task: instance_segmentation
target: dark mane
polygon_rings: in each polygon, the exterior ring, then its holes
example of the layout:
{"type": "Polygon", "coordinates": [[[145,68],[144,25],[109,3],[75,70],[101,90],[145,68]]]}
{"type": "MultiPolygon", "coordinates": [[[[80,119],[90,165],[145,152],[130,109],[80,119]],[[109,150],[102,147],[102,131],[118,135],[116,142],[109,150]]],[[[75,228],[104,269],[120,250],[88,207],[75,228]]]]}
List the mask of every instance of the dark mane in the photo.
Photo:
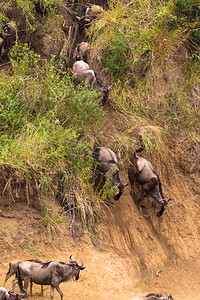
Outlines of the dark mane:
{"type": "Polygon", "coordinates": [[[68,265],[65,263],[60,261],[59,263],[64,265],[68,265]]]}
{"type": "Polygon", "coordinates": [[[47,268],[52,261],[49,262],[43,263],[42,264],[42,268],[47,268]]]}
{"type": "Polygon", "coordinates": [[[113,163],[118,165],[116,161],[112,159],[113,160],[108,160],[107,164],[108,163],[113,163]]]}
{"type": "MultiPolygon", "coordinates": [[[[164,197],[162,191],[162,186],[158,175],[154,170],[153,172],[156,176],[158,180],[159,187],[159,191],[161,195],[162,199],[164,199],[164,197]]],[[[161,294],[161,296],[162,296],[162,295],[161,294]]]]}
{"type": "Polygon", "coordinates": [[[83,9],[83,15],[85,15],[86,11],[88,7],[89,6],[85,6],[83,9]]]}
{"type": "MultiPolygon", "coordinates": [[[[162,297],[162,294],[157,294],[151,293],[149,294],[148,294],[144,297],[150,297],[151,296],[158,297],[162,297]]],[[[156,172],[155,174],[157,175],[156,172]]]]}
{"type": "Polygon", "coordinates": [[[43,262],[37,259],[31,259],[27,261],[32,262],[42,263],[43,262]]]}

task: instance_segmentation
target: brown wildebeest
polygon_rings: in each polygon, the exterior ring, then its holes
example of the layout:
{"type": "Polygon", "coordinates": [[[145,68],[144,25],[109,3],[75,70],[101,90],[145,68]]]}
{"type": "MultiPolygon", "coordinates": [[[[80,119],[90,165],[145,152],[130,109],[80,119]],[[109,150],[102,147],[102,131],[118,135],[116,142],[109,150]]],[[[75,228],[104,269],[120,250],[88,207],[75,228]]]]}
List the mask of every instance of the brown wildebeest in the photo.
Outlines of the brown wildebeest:
{"type": "MultiPolygon", "coordinates": [[[[25,260],[14,260],[9,263],[9,269],[6,275],[4,283],[4,288],[7,281],[11,276],[15,275],[15,279],[13,280],[12,287],[12,292],[14,292],[15,287],[16,283],[18,283],[17,273],[19,264],[25,260]]],[[[29,262],[41,263],[41,261],[39,260],[26,260],[29,262]]],[[[30,294],[32,297],[32,281],[30,281],[30,294]]],[[[43,288],[41,285],[41,291],[43,296],[43,288]]],[[[23,280],[23,276],[21,279],[23,280]]]]}
{"type": "Polygon", "coordinates": [[[156,204],[158,212],[157,211],[157,216],[160,217],[163,213],[168,203],[171,199],[172,198],[166,199],[165,200],[162,191],[161,183],[158,175],[154,170],[150,162],[142,157],[138,157],[136,153],[138,153],[144,150],[144,148],[139,148],[141,149],[135,150],[132,160],[132,164],[133,164],[135,168],[130,167],[128,171],[128,174],[130,183],[134,191],[138,184],[142,186],[143,193],[139,199],[138,201],[138,205],[140,202],[145,196],[150,195],[154,200],[156,204]]]}
{"type": "Polygon", "coordinates": [[[77,82],[85,81],[86,82],[95,89],[101,91],[103,97],[102,98],[102,105],[106,105],[105,104],[109,96],[109,92],[112,87],[112,85],[107,86],[109,87],[104,87],[97,77],[97,75],[95,71],[91,69],[87,63],[82,60],[78,61],[76,61],[73,65],[73,73],[75,77],[77,82]]]}
{"type": "MultiPolygon", "coordinates": [[[[121,181],[119,175],[119,166],[116,154],[110,149],[105,147],[97,147],[94,152],[93,154],[93,158],[100,163],[98,167],[97,168],[97,173],[101,175],[103,175],[103,183],[111,176],[113,176],[112,182],[113,186],[115,186],[118,188],[119,192],[114,196],[114,200],[119,200],[124,190],[124,187],[128,184],[124,185],[121,181]]],[[[102,180],[98,178],[98,182],[102,180]]]]}
{"type": "Polygon", "coordinates": [[[42,285],[51,285],[51,292],[50,294],[52,300],[54,293],[54,288],[57,290],[61,297],[61,300],[63,300],[63,294],[59,286],[61,282],[69,281],[69,280],[74,278],[78,281],[80,270],[86,269],[83,266],[83,262],[81,266],[75,261],[72,260],[70,255],[70,262],[71,263],[67,264],[63,262],[58,262],[52,261],[45,263],[38,263],[25,261],[20,263],[18,267],[18,280],[20,288],[20,292],[27,294],[27,288],[30,278],[34,283],[42,285]],[[24,287],[23,289],[21,278],[21,274],[24,278],[24,287]]]}
{"type": "Polygon", "coordinates": [[[156,294],[152,293],[145,296],[141,297],[135,297],[130,300],[173,300],[173,298],[171,294],[168,297],[167,293],[166,296],[160,295],[162,294],[156,294]]]}
{"type": "Polygon", "coordinates": [[[87,53],[90,47],[89,43],[86,42],[82,42],[78,44],[77,45],[74,52],[73,59],[77,61],[82,60],[84,61],[87,60],[87,53]]]}

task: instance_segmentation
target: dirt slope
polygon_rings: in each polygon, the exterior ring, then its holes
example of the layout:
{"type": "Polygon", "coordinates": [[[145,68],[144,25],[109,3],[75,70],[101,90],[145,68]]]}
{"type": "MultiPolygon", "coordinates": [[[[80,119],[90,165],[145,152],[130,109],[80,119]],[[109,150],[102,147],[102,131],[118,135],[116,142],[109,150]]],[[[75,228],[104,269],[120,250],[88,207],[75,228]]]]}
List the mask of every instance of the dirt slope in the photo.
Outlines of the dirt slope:
{"type": "MultiPolygon", "coordinates": [[[[171,292],[176,300],[199,300],[200,284],[200,277],[199,234],[196,229],[200,227],[194,217],[198,212],[198,207],[192,209],[184,206],[180,207],[173,205],[167,209],[160,220],[153,214],[147,218],[138,213],[129,194],[129,188],[114,206],[104,206],[102,212],[103,222],[101,232],[101,245],[103,249],[99,249],[92,244],[87,234],[83,235],[80,241],[76,242],[69,237],[66,225],[63,225],[62,231],[56,236],[49,240],[35,228],[40,216],[36,210],[27,207],[25,203],[15,203],[11,209],[2,208],[3,214],[0,220],[1,224],[0,245],[1,243],[0,285],[3,285],[4,277],[8,269],[8,262],[16,258],[28,259],[38,257],[44,261],[55,260],[67,262],[69,255],[73,254],[73,258],[78,261],[83,260],[86,269],[82,271],[78,282],[74,283],[71,282],[60,284],[66,299],[82,299],[86,300],[95,299],[130,299],[134,296],[144,294],[152,291],[157,292],[171,292]],[[159,270],[162,270],[157,277],[155,272],[159,270]]],[[[40,299],[40,287],[34,286],[34,299],[40,299]]],[[[45,291],[43,299],[49,299],[49,286],[45,291]]],[[[8,280],[7,287],[11,287],[11,279],[8,280]]],[[[55,299],[59,299],[57,292],[55,292],[55,299]]]]}
{"type": "MultiPolygon", "coordinates": [[[[65,296],[64,299],[80,299],[87,300],[94,299],[101,300],[114,299],[127,300],[136,295],[143,295],[150,292],[156,292],[160,293],[171,292],[175,300],[200,300],[200,226],[199,213],[200,203],[198,178],[193,175],[184,176],[182,172],[171,153],[169,157],[165,157],[164,163],[157,157],[152,157],[152,162],[155,166],[163,184],[164,195],[171,196],[172,200],[161,218],[157,218],[154,205],[149,198],[144,203],[145,207],[142,212],[138,212],[137,208],[130,195],[130,187],[128,186],[119,201],[110,200],[111,204],[102,205],[102,220],[98,234],[100,247],[95,247],[86,233],[82,235],[81,239],[76,241],[70,236],[67,223],[61,225],[61,231],[49,239],[44,232],[38,231],[38,223],[41,217],[40,213],[32,207],[28,207],[25,202],[12,202],[10,208],[1,206],[2,214],[0,218],[1,231],[0,236],[0,286],[2,286],[8,267],[8,262],[17,258],[29,259],[36,257],[44,261],[54,260],[67,262],[70,255],[78,261],[83,260],[86,269],[81,272],[79,281],[75,283],[71,282],[60,284],[65,296]]],[[[105,121],[102,125],[102,142],[106,142],[111,148],[114,129],[111,125],[113,116],[107,107],[109,116],[105,116],[105,121]]],[[[40,287],[35,286],[33,299],[42,299],[40,295],[40,287]]],[[[120,174],[123,182],[127,182],[127,173],[125,167],[120,174]]],[[[46,287],[43,299],[49,299],[50,288],[46,287]]],[[[7,287],[11,287],[11,279],[7,282],[7,287]]],[[[60,299],[59,295],[55,291],[55,299],[60,299]]],[[[54,209],[59,209],[58,205],[54,203],[54,209]]]]}

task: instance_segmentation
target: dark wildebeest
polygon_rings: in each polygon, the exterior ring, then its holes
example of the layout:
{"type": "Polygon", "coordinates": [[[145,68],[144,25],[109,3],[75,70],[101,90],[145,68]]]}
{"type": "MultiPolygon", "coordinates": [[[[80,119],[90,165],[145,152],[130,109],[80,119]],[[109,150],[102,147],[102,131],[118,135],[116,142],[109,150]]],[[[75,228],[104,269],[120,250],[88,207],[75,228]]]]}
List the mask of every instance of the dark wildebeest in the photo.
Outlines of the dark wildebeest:
{"type": "Polygon", "coordinates": [[[124,190],[124,188],[127,184],[126,185],[122,184],[122,183],[119,176],[119,166],[116,154],[110,149],[105,147],[97,147],[93,153],[93,157],[99,164],[97,167],[97,181],[104,184],[107,179],[112,176],[112,184],[118,188],[119,192],[114,196],[114,200],[119,200],[124,190]]]}
{"type": "Polygon", "coordinates": [[[152,293],[145,296],[141,297],[135,297],[131,299],[134,300],[173,300],[173,298],[170,293],[169,297],[167,293],[166,296],[160,295],[162,294],[156,294],[152,293]]]}
{"type": "Polygon", "coordinates": [[[85,81],[86,82],[95,89],[101,91],[101,92],[103,96],[102,101],[102,105],[106,105],[105,104],[108,98],[110,89],[112,88],[112,85],[107,86],[109,87],[104,87],[99,80],[95,71],[91,69],[87,63],[82,60],[78,61],[76,61],[73,65],[73,73],[75,77],[77,82],[85,81]]]}
{"type": "Polygon", "coordinates": [[[1,287],[0,288],[0,300],[20,300],[21,298],[19,295],[12,292],[11,291],[6,289],[7,288],[1,287]]]}
{"type": "MultiPolygon", "coordinates": [[[[18,283],[17,273],[19,264],[25,260],[14,260],[9,263],[9,269],[6,275],[4,283],[4,288],[7,281],[11,276],[15,275],[15,279],[13,280],[12,287],[12,292],[14,292],[15,287],[16,283],[18,283]]],[[[29,262],[41,263],[41,261],[39,260],[26,260],[29,262]]],[[[32,281],[30,281],[30,294],[32,297],[32,281]]],[[[41,291],[43,296],[43,288],[41,285],[41,291]]],[[[20,278],[23,280],[23,277],[20,278]]]]}
{"type": "Polygon", "coordinates": [[[99,15],[104,12],[103,8],[98,5],[93,5],[91,6],[85,6],[83,10],[83,15],[82,17],[76,16],[76,18],[78,22],[79,26],[79,30],[80,34],[82,34],[84,33],[84,29],[89,28],[90,25],[93,20],[99,15]]]}
{"type": "Polygon", "coordinates": [[[83,10],[83,15],[93,17],[95,18],[96,17],[102,13],[104,12],[104,10],[101,6],[97,5],[93,5],[89,6],[85,6],[83,10]]]}
{"type": "Polygon", "coordinates": [[[5,44],[4,39],[0,37],[0,58],[2,56],[5,51],[5,44]]]}
{"type": "Polygon", "coordinates": [[[74,52],[73,57],[74,60],[78,61],[83,60],[83,61],[87,60],[87,55],[89,48],[90,48],[89,43],[86,42],[82,42],[78,44],[77,45],[74,52]]]}
{"type": "Polygon", "coordinates": [[[11,22],[10,22],[6,24],[3,29],[3,33],[1,35],[2,39],[3,38],[5,45],[5,49],[9,49],[16,43],[17,33],[15,24],[11,22]]]}
{"type": "Polygon", "coordinates": [[[143,194],[138,201],[138,205],[140,202],[145,196],[150,195],[155,201],[158,210],[157,215],[158,217],[162,215],[168,203],[171,199],[172,198],[166,199],[165,200],[162,191],[161,183],[158,175],[154,170],[150,162],[142,157],[139,157],[135,154],[144,150],[144,148],[140,148],[134,152],[134,154],[133,158],[131,158],[132,167],[129,168],[128,173],[130,183],[134,191],[138,183],[141,187],[142,185],[143,194]]]}
{"type": "Polygon", "coordinates": [[[51,294],[50,292],[51,299],[53,299],[54,291],[55,287],[61,297],[61,300],[63,300],[63,294],[59,286],[61,282],[64,282],[74,278],[78,281],[80,270],[86,269],[83,266],[83,262],[81,266],[75,261],[72,260],[70,255],[70,262],[71,263],[67,264],[63,262],[58,262],[52,261],[45,263],[38,263],[25,261],[20,263],[18,267],[18,280],[20,288],[21,293],[27,294],[27,288],[30,278],[35,284],[46,285],[51,285],[51,294]],[[24,278],[24,290],[23,288],[21,278],[21,274],[24,278]]]}
{"type": "Polygon", "coordinates": [[[83,17],[76,16],[76,20],[78,21],[79,31],[79,32],[81,35],[84,34],[86,35],[87,33],[87,28],[89,28],[91,24],[92,20],[93,19],[89,16],[81,16],[83,17]]]}

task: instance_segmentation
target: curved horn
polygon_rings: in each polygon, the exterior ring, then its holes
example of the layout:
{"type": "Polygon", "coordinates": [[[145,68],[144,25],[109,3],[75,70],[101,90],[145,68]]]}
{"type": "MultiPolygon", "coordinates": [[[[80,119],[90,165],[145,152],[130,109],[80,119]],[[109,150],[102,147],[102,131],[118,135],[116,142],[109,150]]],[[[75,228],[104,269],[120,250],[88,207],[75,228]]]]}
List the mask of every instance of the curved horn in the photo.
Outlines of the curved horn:
{"type": "Polygon", "coordinates": [[[81,263],[81,265],[77,263],[78,266],[81,267],[83,266],[83,261],[81,260],[82,265],[81,263]]]}
{"type": "Polygon", "coordinates": [[[70,258],[69,259],[71,264],[73,262],[72,257],[72,255],[70,255],[70,258]]]}
{"type": "Polygon", "coordinates": [[[72,264],[77,262],[73,260],[72,259],[72,255],[70,255],[70,259],[69,257],[70,261],[71,264],[72,262],[72,264]]]}

